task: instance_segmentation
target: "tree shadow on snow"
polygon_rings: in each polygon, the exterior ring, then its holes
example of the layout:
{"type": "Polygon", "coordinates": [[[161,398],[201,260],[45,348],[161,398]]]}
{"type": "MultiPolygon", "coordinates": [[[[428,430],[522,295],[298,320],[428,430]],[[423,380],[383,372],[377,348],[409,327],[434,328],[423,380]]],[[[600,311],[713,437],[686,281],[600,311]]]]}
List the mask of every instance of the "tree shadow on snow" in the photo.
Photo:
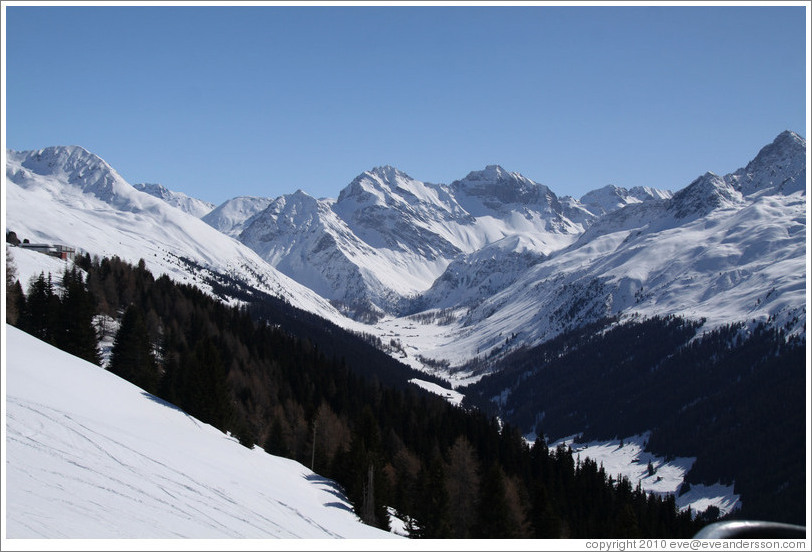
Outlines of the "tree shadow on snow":
{"type": "Polygon", "coordinates": [[[199,425],[199,421],[197,419],[190,415],[179,407],[167,401],[149,393],[145,391],[141,391],[141,395],[153,402],[165,407],[176,411],[184,415],[194,421],[196,425],[199,425]]]}
{"type": "Polygon", "coordinates": [[[333,495],[342,502],[334,502],[326,503],[325,506],[335,507],[353,512],[352,507],[348,506],[348,501],[340,486],[334,481],[325,477],[315,474],[312,474],[304,476],[308,482],[319,484],[323,486],[322,490],[333,495]]]}

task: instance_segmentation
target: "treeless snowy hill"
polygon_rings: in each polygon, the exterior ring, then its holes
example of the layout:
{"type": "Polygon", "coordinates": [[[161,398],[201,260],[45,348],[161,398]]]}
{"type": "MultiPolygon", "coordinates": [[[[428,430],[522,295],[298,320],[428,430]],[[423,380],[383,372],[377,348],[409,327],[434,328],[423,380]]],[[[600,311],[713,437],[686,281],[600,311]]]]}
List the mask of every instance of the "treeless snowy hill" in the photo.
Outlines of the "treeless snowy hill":
{"type": "Polygon", "coordinates": [[[333,538],[374,539],[395,536],[361,523],[338,486],[294,461],[272,456],[257,448],[249,450],[230,437],[103,369],[60,351],[11,326],[7,326],[6,438],[4,442],[6,538],[257,538],[310,539],[333,538]]]}

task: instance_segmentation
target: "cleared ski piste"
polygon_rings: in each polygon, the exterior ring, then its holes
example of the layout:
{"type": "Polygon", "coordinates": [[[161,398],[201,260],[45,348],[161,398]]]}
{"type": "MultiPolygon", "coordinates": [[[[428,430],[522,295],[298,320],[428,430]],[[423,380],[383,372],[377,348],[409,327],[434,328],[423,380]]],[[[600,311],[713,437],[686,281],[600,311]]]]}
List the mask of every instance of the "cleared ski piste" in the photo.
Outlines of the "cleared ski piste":
{"type": "Polygon", "coordinates": [[[176,538],[199,539],[225,538],[256,539],[370,539],[397,538],[392,534],[362,524],[338,486],[294,461],[269,455],[259,448],[250,450],[225,434],[101,368],[67,354],[7,324],[6,328],[6,417],[4,449],[6,535],[7,539],[167,539],[176,538]]]}

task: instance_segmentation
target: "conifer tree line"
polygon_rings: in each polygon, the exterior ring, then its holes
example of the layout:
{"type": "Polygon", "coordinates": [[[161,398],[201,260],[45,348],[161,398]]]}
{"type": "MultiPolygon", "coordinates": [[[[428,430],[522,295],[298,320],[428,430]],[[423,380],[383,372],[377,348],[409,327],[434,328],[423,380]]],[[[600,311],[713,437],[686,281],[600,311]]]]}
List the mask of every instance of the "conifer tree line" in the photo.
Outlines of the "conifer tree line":
{"type": "Polygon", "coordinates": [[[541,436],[531,448],[517,429],[475,409],[464,410],[416,387],[383,383],[353,357],[342,355],[338,342],[323,345],[306,335],[292,333],[289,328],[300,328],[304,315],[270,314],[265,303],[263,320],[246,307],[230,307],[191,285],[175,283],[166,276],[155,278],[141,261],[135,266],[116,257],[100,259],[82,255],[55,286],[50,275],[40,274],[23,293],[20,282],[7,282],[7,292],[13,288],[20,315],[11,323],[78,356],[100,363],[95,321],[109,316],[118,326],[107,369],[221,430],[235,435],[244,446],[258,445],[270,453],[294,459],[341,484],[357,513],[365,523],[388,529],[388,506],[406,518],[414,538],[509,538],[690,537],[708,520],[677,509],[674,498],[653,496],[588,460],[580,461],[566,446],[550,450],[541,436]],[[78,348],[88,330],[94,330],[91,346],[78,348]],[[68,325],[71,312],[78,318],[68,325]]]}
{"type": "Polygon", "coordinates": [[[58,292],[51,274],[40,273],[29,285],[28,294],[24,295],[19,279],[7,284],[7,322],[17,326],[32,335],[69,353],[98,365],[101,361],[96,331],[93,325],[94,309],[94,299],[87,289],[81,272],[75,266],[62,275],[58,292]]]}
{"type": "Polygon", "coordinates": [[[742,503],[734,517],[802,524],[806,521],[805,481],[807,465],[805,457],[806,426],[805,397],[808,380],[805,358],[805,337],[785,335],[785,328],[762,325],[729,324],[701,333],[701,323],[667,315],[621,324],[609,319],[561,336],[537,347],[523,349],[506,358],[498,369],[467,389],[466,402],[525,428],[541,427],[553,439],[582,432],[582,440],[611,440],[617,435],[636,435],[650,430],[647,451],[668,458],[680,456],[697,458],[686,477],[688,484],[732,484],[742,503]],[[511,391],[505,405],[496,410],[490,397],[501,395],[506,389],[511,391]],[[537,421],[537,412],[545,412],[544,420],[537,421]]]}

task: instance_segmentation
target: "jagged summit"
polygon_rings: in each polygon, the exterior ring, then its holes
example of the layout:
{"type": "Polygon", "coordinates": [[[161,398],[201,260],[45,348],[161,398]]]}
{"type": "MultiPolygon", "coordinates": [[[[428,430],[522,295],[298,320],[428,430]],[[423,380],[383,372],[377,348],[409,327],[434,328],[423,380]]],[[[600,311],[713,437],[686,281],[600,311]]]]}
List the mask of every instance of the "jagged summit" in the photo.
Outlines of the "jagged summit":
{"type": "Polygon", "coordinates": [[[787,130],[778,135],[773,142],[763,147],[756,156],[745,168],[745,172],[752,172],[757,169],[769,165],[776,165],[779,170],[788,164],[793,163],[804,156],[806,151],[806,141],[799,135],[791,131],[787,130]]]}
{"type": "Polygon", "coordinates": [[[51,178],[53,181],[62,180],[107,202],[116,202],[122,195],[126,196],[132,187],[103,159],[80,146],[54,146],[35,151],[9,151],[9,163],[19,167],[14,173],[7,172],[9,179],[17,183],[26,182],[31,175],[39,175],[51,178]]]}
{"type": "Polygon", "coordinates": [[[475,171],[471,171],[467,176],[460,180],[453,182],[452,186],[456,184],[489,182],[487,183],[519,183],[528,186],[541,186],[517,172],[508,171],[499,165],[493,164],[486,166],[483,170],[475,171]]]}
{"type": "Polygon", "coordinates": [[[726,179],[745,196],[756,193],[773,192],[788,194],[798,191],[805,191],[806,179],[806,140],[794,132],[788,130],[779,134],[773,142],[763,147],[751,162],[731,175],[726,179]]]}
{"type": "Polygon", "coordinates": [[[34,171],[38,174],[51,175],[63,173],[73,175],[75,180],[81,175],[101,170],[119,175],[107,162],[95,154],[80,146],[73,145],[71,146],[53,146],[34,151],[12,152],[18,156],[22,156],[21,166],[34,171]]]}
{"type": "Polygon", "coordinates": [[[390,165],[385,165],[381,166],[377,166],[370,170],[365,172],[364,174],[368,174],[382,179],[382,180],[390,182],[399,177],[402,178],[410,178],[406,173],[390,165]]]}
{"type": "Polygon", "coordinates": [[[402,183],[414,181],[409,175],[389,165],[384,165],[365,171],[352,180],[339,194],[338,202],[342,203],[351,199],[359,202],[385,205],[392,202],[391,195],[402,183]]]}
{"type": "Polygon", "coordinates": [[[510,172],[498,165],[489,165],[483,170],[470,172],[465,178],[453,182],[450,187],[463,205],[475,214],[477,207],[470,202],[466,200],[465,196],[478,199],[486,208],[499,210],[508,205],[543,205],[557,204],[558,200],[554,193],[546,186],[539,184],[517,172],[510,172]]]}

